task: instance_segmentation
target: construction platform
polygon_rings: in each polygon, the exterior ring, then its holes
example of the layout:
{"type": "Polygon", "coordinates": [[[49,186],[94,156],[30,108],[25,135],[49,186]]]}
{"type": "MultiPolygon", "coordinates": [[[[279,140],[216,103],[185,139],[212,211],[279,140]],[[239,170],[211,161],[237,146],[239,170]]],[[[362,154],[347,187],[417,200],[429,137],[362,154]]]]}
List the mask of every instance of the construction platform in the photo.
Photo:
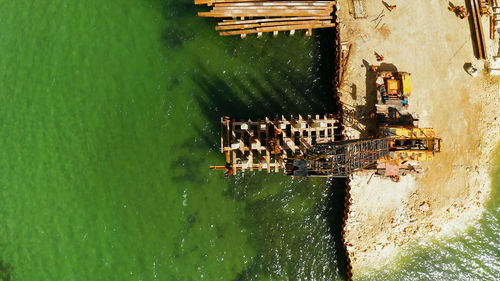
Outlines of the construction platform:
{"type": "Polygon", "coordinates": [[[309,115],[304,119],[300,114],[297,118],[272,120],[268,118],[258,121],[236,121],[228,117],[221,118],[221,151],[226,157],[226,162],[224,166],[210,166],[211,169],[225,170],[227,177],[234,175],[238,172],[255,171],[279,172],[283,170],[284,174],[293,177],[347,177],[356,171],[363,169],[372,169],[383,175],[397,178],[402,174],[417,171],[418,162],[432,159],[435,153],[440,151],[440,139],[436,137],[433,128],[425,128],[381,127],[377,138],[367,139],[343,140],[339,121],[333,115],[315,116],[315,118],[309,115]]]}

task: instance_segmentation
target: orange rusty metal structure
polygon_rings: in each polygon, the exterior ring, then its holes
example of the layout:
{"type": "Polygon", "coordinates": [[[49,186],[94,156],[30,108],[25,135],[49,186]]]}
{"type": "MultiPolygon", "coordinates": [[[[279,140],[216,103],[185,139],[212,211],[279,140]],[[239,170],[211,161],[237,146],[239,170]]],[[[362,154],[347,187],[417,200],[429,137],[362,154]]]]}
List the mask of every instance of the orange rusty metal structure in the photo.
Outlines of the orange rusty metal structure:
{"type": "Polygon", "coordinates": [[[487,50],[485,42],[484,34],[481,17],[481,13],[480,6],[478,0],[470,0],[469,2],[471,9],[472,19],[474,28],[474,32],[475,41],[477,48],[477,58],[480,59],[487,59],[487,50]]]}
{"type": "Polygon", "coordinates": [[[343,140],[338,120],[332,115],[328,115],[303,118],[300,114],[297,118],[271,120],[267,118],[257,121],[236,121],[228,117],[221,118],[221,152],[226,155],[226,163],[222,166],[210,166],[211,169],[225,170],[227,178],[240,172],[259,170],[257,171],[278,172],[283,170],[285,175],[296,177],[346,177],[361,169],[377,169],[382,174],[393,177],[400,175],[399,170],[411,172],[416,162],[432,159],[435,153],[440,151],[440,139],[435,137],[434,130],[429,128],[416,128],[382,127],[378,138],[367,139],[343,140]],[[390,169],[394,166],[396,172],[390,169]]]}
{"type": "Polygon", "coordinates": [[[283,115],[280,119],[272,120],[268,118],[257,121],[235,121],[228,117],[221,118],[221,150],[226,156],[226,166],[210,166],[211,169],[221,169],[226,170],[226,176],[234,175],[239,171],[244,171],[264,170],[268,172],[284,170],[287,159],[300,158],[305,157],[308,150],[312,149],[314,145],[334,142],[341,137],[339,122],[333,115],[326,114],[322,116],[317,115],[313,118],[310,114],[304,118],[300,115],[296,118],[285,119],[283,115]]]}

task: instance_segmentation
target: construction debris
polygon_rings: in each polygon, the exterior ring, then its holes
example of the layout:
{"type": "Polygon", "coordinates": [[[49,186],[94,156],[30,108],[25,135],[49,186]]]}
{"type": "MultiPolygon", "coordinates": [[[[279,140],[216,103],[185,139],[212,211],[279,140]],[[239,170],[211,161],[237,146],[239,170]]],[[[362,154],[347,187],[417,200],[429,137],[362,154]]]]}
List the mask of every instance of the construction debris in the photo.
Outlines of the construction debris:
{"type": "Polygon", "coordinates": [[[338,73],[338,79],[339,83],[337,87],[339,89],[341,89],[344,85],[344,79],[345,73],[347,70],[350,54],[351,54],[352,44],[348,44],[347,42],[341,42],[341,48],[340,60],[339,65],[340,65],[338,73]]]}
{"type": "Polygon", "coordinates": [[[376,29],[377,29],[381,22],[382,22],[382,18],[386,15],[384,14],[385,10],[382,10],[382,11],[377,17],[372,20],[372,22],[376,22],[375,30],[376,29]]]}
{"type": "Polygon", "coordinates": [[[367,17],[366,8],[366,1],[364,0],[353,0],[353,4],[354,16],[355,19],[363,19],[367,17]]]}
{"type": "Polygon", "coordinates": [[[488,69],[488,73],[491,75],[500,75],[500,56],[495,56],[491,58],[493,59],[489,61],[488,69]]]}

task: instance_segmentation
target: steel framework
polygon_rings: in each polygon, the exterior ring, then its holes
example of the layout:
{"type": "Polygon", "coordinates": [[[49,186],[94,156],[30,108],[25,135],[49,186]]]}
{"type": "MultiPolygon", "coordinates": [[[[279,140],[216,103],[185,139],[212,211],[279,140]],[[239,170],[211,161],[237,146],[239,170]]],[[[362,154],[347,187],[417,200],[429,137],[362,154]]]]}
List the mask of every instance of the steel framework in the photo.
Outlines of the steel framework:
{"type": "Polygon", "coordinates": [[[389,154],[389,138],[380,139],[358,140],[334,142],[335,143],[318,144],[314,146],[305,159],[291,159],[287,162],[286,169],[286,174],[293,176],[310,177],[308,176],[331,177],[346,177],[356,171],[376,164],[377,160],[389,154]]]}

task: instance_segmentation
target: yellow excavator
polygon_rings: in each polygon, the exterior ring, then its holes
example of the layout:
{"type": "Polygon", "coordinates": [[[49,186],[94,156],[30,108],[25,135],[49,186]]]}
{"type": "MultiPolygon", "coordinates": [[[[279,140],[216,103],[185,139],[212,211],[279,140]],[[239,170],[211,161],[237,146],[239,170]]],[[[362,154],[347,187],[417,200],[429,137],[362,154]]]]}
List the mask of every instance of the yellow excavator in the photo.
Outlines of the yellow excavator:
{"type": "Polygon", "coordinates": [[[416,172],[420,172],[420,168],[419,163],[423,161],[432,160],[436,152],[440,152],[441,148],[441,139],[436,136],[434,129],[430,128],[406,127],[380,127],[379,132],[380,136],[390,139],[390,149],[389,153],[377,161],[377,174],[390,177],[397,181],[399,177],[408,173],[416,172]]]}
{"type": "Polygon", "coordinates": [[[375,66],[376,78],[375,83],[377,98],[377,103],[375,104],[377,121],[379,126],[393,125],[408,126],[413,126],[416,119],[409,113],[408,108],[409,104],[408,101],[412,91],[411,82],[411,74],[406,72],[383,71],[379,71],[377,66],[375,66]]]}

